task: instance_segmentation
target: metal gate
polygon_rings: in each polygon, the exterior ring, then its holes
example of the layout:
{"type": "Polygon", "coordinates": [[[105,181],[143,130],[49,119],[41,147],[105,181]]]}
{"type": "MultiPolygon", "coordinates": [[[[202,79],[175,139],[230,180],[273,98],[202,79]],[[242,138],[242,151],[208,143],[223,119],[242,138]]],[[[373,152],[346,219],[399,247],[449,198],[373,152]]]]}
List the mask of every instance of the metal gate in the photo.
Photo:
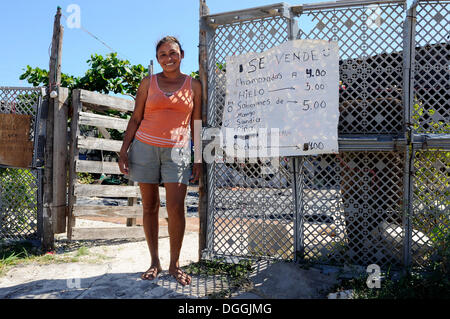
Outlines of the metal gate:
{"type": "Polygon", "coordinates": [[[18,114],[31,115],[30,138],[33,142],[33,153],[32,164],[27,168],[19,168],[0,165],[0,240],[40,240],[43,232],[42,227],[43,201],[42,190],[44,159],[45,131],[46,112],[43,108],[43,98],[45,94],[44,88],[0,87],[0,114],[18,114]]]}
{"type": "Polygon", "coordinates": [[[321,39],[338,41],[340,48],[339,74],[342,85],[339,96],[339,154],[281,158],[278,173],[269,176],[261,174],[261,165],[245,163],[213,163],[207,165],[208,208],[207,213],[207,252],[216,256],[262,256],[271,258],[340,264],[366,265],[375,263],[382,267],[420,265],[432,260],[436,239],[449,234],[449,132],[449,19],[450,1],[417,1],[408,11],[404,0],[392,1],[343,1],[297,6],[279,4],[233,12],[201,16],[200,27],[206,33],[208,102],[207,123],[208,127],[220,127],[225,100],[226,74],[223,67],[226,56],[263,51],[292,39],[321,39]]]}

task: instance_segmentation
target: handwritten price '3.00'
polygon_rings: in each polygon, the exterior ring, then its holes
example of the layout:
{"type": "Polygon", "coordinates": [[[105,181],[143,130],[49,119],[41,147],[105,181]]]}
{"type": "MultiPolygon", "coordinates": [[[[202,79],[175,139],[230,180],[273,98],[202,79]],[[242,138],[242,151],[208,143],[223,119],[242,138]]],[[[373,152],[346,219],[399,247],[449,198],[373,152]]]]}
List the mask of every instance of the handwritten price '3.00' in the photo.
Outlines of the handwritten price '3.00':
{"type": "Polygon", "coordinates": [[[316,90],[324,90],[326,86],[324,85],[326,84],[318,83],[312,86],[308,81],[306,84],[305,90],[307,91],[316,90]]]}

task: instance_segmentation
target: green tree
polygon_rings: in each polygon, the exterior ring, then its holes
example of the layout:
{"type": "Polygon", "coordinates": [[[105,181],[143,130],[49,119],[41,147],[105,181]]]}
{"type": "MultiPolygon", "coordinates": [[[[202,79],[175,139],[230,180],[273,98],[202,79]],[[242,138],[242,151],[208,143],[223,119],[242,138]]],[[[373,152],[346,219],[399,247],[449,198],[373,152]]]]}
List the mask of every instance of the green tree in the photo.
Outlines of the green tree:
{"type": "MultiPolygon", "coordinates": [[[[148,75],[148,69],[140,64],[136,65],[132,65],[128,60],[123,60],[117,57],[117,53],[112,53],[105,56],[93,54],[87,62],[89,67],[82,77],[76,77],[62,73],[61,76],[61,86],[69,88],[70,92],[74,89],[82,89],[107,94],[111,92],[130,96],[135,97],[140,83],[144,77],[148,75]]],[[[24,69],[24,73],[20,75],[20,80],[26,80],[34,86],[48,86],[48,71],[39,67],[33,68],[29,65],[24,69]]],[[[199,75],[198,71],[189,73],[193,78],[198,79],[199,75]]]]}
{"type": "MultiPolygon", "coordinates": [[[[61,86],[69,88],[70,90],[77,89],[82,89],[107,94],[111,92],[135,97],[138,87],[141,81],[148,73],[148,69],[144,67],[140,64],[136,65],[132,65],[128,60],[123,60],[117,57],[117,53],[112,53],[105,56],[93,54],[87,62],[89,66],[83,77],[76,77],[62,73],[61,76],[61,86]]],[[[34,86],[48,86],[48,71],[37,67],[33,68],[28,65],[23,74],[19,75],[21,80],[26,80],[34,86]]]]}

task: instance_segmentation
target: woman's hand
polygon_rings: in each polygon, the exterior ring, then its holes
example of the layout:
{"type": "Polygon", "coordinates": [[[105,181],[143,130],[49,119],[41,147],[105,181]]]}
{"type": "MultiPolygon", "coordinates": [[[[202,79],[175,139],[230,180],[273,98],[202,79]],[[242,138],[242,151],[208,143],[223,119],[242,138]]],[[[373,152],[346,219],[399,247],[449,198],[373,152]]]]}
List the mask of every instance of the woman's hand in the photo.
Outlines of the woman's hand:
{"type": "Polygon", "coordinates": [[[202,163],[194,163],[191,177],[191,182],[195,183],[196,182],[197,182],[202,174],[202,171],[203,167],[202,163]]]}
{"type": "Polygon", "coordinates": [[[118,161],[119,168],[121,173],[127,175],[129,174],[128,157],[128,156],[127,152],[120,152],[119,157],[119,163],[118,161]]]}

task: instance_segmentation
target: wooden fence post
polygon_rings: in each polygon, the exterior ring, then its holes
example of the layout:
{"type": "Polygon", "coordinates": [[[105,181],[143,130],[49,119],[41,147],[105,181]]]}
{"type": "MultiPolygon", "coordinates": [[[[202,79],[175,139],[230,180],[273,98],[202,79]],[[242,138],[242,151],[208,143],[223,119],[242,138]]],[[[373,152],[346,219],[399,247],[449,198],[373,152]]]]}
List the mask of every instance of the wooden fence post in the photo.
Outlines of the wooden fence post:
{"type": "Polygon", "coordinates": [[[69,153],[69,187],[68,194],[69,202],[67,224],[67,237],[70,241],[72,238],[72,229],[75,225],[75,218],[73,215],[73,208],[75,204],[76,200],[74,193],[74,186],[76,182],[77,177],[76,170],[76,161],[79,156],[79,151],[77,145],[77,137],[79,134],[79,114],[82,109],[82,104],[80,100],[80,95],[81,91],[77,89],[72,92],[72,108],[73,110],[71,122],[71,133],[69,153]]]}
{"type": "Polygon", "coordinates": [[[50,102],[47,95],[43,100],[42,108],[47,110],[47,123],[45,135],[46,136],[45,143],[44,161],[45,165],[43,177],[43,210],[42,233],[42,249],[45,251],[53,250],[54,246],[54,235],[52,223],[52,209],[51,205],[53,196],[52,189],[52,162],[53,132],[53,126],[51,125],[51,120],[53,117],[53,108],[48,106],[50,102]]]}
{"type": "MultiPolygon", "coordinates": [[[[199,14],[200,18],[199,25],[200,23],[199,38],[199,77],[202,84],[202,123],[206,125],[207,119],[207,106],[208,98],[207,94],[208,90],[207,87],[208,83],[207,70],[207,48],[206,31],[204,28],[203,16],[208,15],[209,11],[205,0],[200,0],[200,12],[199,14]]],[[[199,202],[198,206],[199,218],[199,251],[198,249],[199,260],[202,260],[202,252],[206,247],[207,225],[207,208],[208,203],[207,182],[207,168],[206,163],[203,162],[203,174],[199,181],[199,202]]]]}
{"type": "MultiPolygon", "coordinates": [[[[59,190],[57,187],[54,192],[55,186],[59,187],[59,182],[54,185],[55,178],[53,170],[55,164],[53,155],[55,121],[55,116],[60,118],[60,97],[49,97],[48,112],[46,134],[46,146],[45,159],[43,205],[44,214],[43,233],[42,246],[44,250],[50,250],[54,248],[54,236],[55,230],[60,230],[58,215],[58,209],[55,208],[57,201],[55,195],[59,190]]],[[[61,8],[58,6],[54,21],[51,51],[51,55],[49,63],[49,93],[55,92],[59,94],[58,90],[61,80],[61,66],[62,50],[63,28],[60,23],[61,17],[61,8]]],[[[61,168],[59,156],[56,156],[57,160],[56,167],[61,168]]],[[[62,191],[66,193],[65,186],[62,191]]]]}
{"type": "Polygon", "coordinates": [[[52,211],[53,230],[56,233],[64,233],[66,230],[67,193],[67,159],[68,153],[67,146],[67,130],[68,108],[68,101],[69,89],[60,87],[58,95],[54,103],[53,125],[54,129],[53,142],[53,203],[52,211]]]}

